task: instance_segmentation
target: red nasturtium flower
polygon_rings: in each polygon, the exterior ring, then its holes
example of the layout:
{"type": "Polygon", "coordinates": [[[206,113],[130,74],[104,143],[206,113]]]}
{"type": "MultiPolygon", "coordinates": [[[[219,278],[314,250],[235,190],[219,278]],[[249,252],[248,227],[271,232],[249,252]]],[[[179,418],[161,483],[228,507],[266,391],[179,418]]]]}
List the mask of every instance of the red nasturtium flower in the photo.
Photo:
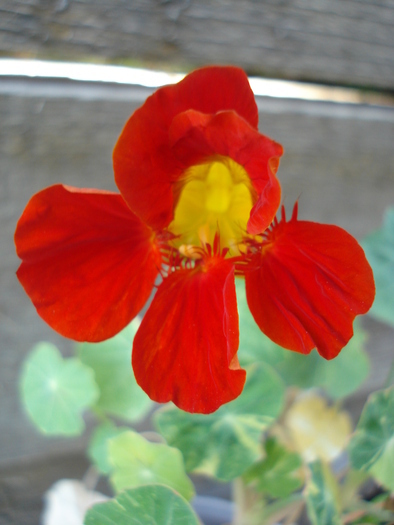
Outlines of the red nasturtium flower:
{"type": "Polygon", "coordinates": [[[334,358],[351,338],[353,317],[370,309],[374,295],[373,275],[362,250],[356,240],[339,227],[297,220],[297,206],[290,221],[275,218],[280,202],[280,187],[276,174],[283,150],[279,144],[259,133],[257,107],[245,73],[236,67],[208,67],[193,72],[178,84],[159,88],[129,119],[115,147],[113,155],[115,178],[120,194],[55,185],[33,196],[18,223],[15,238],[18,254],[22,261],[17,275],[41,317],[59,333],[74,340],[97,342],[111,337],[127,325],[146,303],[160,274],[163,278],[135,337],[132,355],[132,364],[137,381],[153,400],[160,402],[172,401],[186,411],[208,413],[237,397],[243,389],[245,374],[237,359],[239,336],[234,276],[244,277],[248,304],[257,324],[266,335],[285,348],[307,354],[314,348],[326,359],[334,358]]]}

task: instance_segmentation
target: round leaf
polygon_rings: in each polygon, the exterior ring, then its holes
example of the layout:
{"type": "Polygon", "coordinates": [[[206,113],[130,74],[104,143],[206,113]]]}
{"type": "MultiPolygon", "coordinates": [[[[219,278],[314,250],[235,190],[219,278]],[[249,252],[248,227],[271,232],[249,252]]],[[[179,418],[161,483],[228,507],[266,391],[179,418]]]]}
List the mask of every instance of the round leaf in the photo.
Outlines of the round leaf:
{"type": "Polygon", "coordinates": [[[88,511],[85,517],[84,525],[185,525],[199,525],[198,520],[192,508],[181,496],[171,489],[165,486],[155,484],[142,486],[134,489],[124,491],[115,499],[109,502],[96,505],[88,511]]]}
{"type": "Polygon", "coordinates": [[[102,474],[108,474],[111,469],[111,465],[109,462],[109,452],[108,445],[110,440],[129,429],[126,427],[118,427],[110,422],[106,422],[96,428],[91,437],[88,449],[88,455],[91,461],[102,474]]]}
{"type": "Polygon", "coordinates": [[[364,249],[368,260],[373,270],[376,288],[376,295],[374,303],[369,313],[376,318],[380,320],[394,325],[394,282],[393,278],[394,268],[394,207],[386,212],[382,228],[372,233],[363,240],[362,245],[364,249]]]}
{"type": "Polygon", "coordinates": [[[244,279],[238,278],[236,281],[237,303],[238,307],[240,334],[240,341],[238,355],[241,364],[246,365],[255,363],[257,361],[263,361],[268,363],[275,367],[277,360],[282,358],[283,349],[274,343],[263,334],[255,322],[249,309],[246,298],[245,284],[244,279]]]}
{"type": "Polygon", "coordinates": [[[99,343],[80,343],[77,347],[81,361],[88,365],[94,370],[96,381],[100,389],[100,396],[96,405],[97,409],[112,415],[117,416],[129,421],[136,421],[145,416],[152,406],[152,402],[137,384],[135,380],[131,365],[131,356],[132,342],[139,325],[139,320],[135,319],[127,328],[109,340],[99,343]]]}
{"type": "Polygon", "coordinates": [[[355,468],[368,471],[376,477],[376,479],[394,492],[394,386],[387,389],[373,393],[369,398],[364,408],[362,413],[354,435],[349,445],[350,457],[352,463],[355,468]]]}
{"type": "Polygon", "coordinates": [[[315,367],[312,366],[311,383],[311,387],[323,388],[332,399],[341,399],[356,391],[362,384],[369,374],[370,366],[368,355],[364,348],[364,344],[367,338],[366,334],[361,327],[361,323],[356,320],[354,324],[354,335],[338,356],[334,359],[328,361],[323,358],[315,351],[313,351],[311,362],[315,358],[315,367]]]}
{"type": "Polygon", "coordinates": [[[79,435],[84,429],[84,424],[81,415],[83,411],[94,403],[98,396],[98,391],[93,372],[90,368],[84,365],[77,358],[63,359],[57,348],[49,343],[42,342],[35,346],[24,363],[20,382],[21,396],[25,407],[32,420],[43,433],[55,435],[79,435]]]}
{"type": "Polygon", "coordinates": [[[109,441],[109,460],[112,466],[111,481],[116,491],[150,483],[159,483],[171,487],[189,501],[194,495],[194,488],[190,480],[185,473],[183,459],[179,450],[163,444],[151,443],[138,434],[132,431],[127,431],[109,441]]]}
{"type": "Polygon", "coordinates": [[[303,482],[301,472],[302,462],[301,457],[297,454],[288,450],[279,444],[276,440],[272,438],[266,441],[265,448],[266,455],[264,459],[251,467],[244,475],[244,480],[248,483],[253,482],[258,490],[274,498],[285,498],[302,486],[303,482]]]}
{"type": "Polygon", "coordinates": [[[255,461],[261,457],[262,451],[260,443],[262,432],[272,424],[282,411],[284,400],[284,384],[271,367],[261,363],[248,370],[246,386],[241,396],[231,403],[223,406],[216,412],[210,415],[190,414],[172,407],[163,409],[156,414],[156,424],[170,445],[174,446],[181,450],[184,456],[187,471],[196,471],[215,476],[222,480],[231,480],[240,475],[255,461]]]}
{"type": "Polygon", "coordinates": [[[309,465],[311,474],[306,489],[306,498],[308,515],[313,525],[342,525],[342,521],[340,518],[339,492],[336,480],[327,464],[317,461],[309,465]]]}

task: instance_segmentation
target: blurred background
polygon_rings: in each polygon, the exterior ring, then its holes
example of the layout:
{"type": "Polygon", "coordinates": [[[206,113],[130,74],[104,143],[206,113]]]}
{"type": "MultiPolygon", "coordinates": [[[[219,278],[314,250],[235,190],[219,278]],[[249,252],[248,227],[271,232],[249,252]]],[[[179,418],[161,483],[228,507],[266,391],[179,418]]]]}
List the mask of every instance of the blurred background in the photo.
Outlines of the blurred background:
{"type": "MultiPolygon", "coordinates": [[[[56,334],[42,322],[14,275],[18,265],[13,243],[13,233],[18,219],[31,195],[43,188],[55,183],[115,190],[111,158],[113,146],[126,120],[159,83],[172,81],[171,73],[184,73],[204,64],[233,64],[243,67],[250,76],[262,79],[254,82],[260,114],[260,131],[284,145],[285,153],[279,171],[284,204],[290,209],[299,197],[300,218],[340,225],[360,240],[381,225],[384,210],[394,203],[394,0],[0,0],[0,370],[0,523],[31,523],[41,504],[38,495],[59,477],[80,477],[87,466],[81,456],[84,440],[42,439],[29,422],[20,405],[18,387],[20,365],[33,344],[44,339],[56,343],[66,356],[71,354],[71,343],[56,334]],[[145,78],[135,68],[166,72],[170,76],[145,78]],[[68,64],[78,62],[107,68],[83,67],[83,73],[68,64]],[[134,68],[130,71],[109,66],[134,68]]],[[[356,419],[369,392],[381,387],[393,354],[394,331],[368,317],[362,321],[374,345],[366,345],[371,359],[371,373],[361,390],[346,402],[356,419]]]]}

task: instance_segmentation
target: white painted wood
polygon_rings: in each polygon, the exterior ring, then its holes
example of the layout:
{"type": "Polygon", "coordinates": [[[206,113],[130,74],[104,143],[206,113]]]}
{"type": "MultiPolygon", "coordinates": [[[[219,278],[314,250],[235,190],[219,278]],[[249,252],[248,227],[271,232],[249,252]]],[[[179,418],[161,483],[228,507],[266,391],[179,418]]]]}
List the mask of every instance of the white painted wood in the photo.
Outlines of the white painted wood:
{"type": "Polygon", "coordinates": [[[249,73],[273,77],[394,90],[394,0],[131,0],[59,0],[51,2],[43,0],[0,0],[0,53],[4,55],[86,60],[126,61],[130,63],[159,64],[170,69],[190,69],[206,63],[232,63],[244,67],[249,73]]]}

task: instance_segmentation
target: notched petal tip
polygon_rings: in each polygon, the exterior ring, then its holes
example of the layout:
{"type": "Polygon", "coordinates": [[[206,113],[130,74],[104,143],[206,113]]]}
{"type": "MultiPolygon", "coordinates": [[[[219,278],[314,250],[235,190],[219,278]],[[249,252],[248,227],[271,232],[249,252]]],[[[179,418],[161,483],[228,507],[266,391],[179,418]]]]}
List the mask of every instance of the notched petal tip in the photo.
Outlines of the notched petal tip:
{"type": "Polygon", "coordinates": [[[133,367],[137,382],[152,399],[160,403],[172,401],[180,408],[186,411],[196,413],[210,413],[216,410],[223,404],[235,399],[242,391],[246,375],[245,371],[239,368],[236,354],[239,342],[238,323],[234,279],[234,271],[231,263],[219,257],[213,257],[208,265],[203,264],[192,269],[179,270],[169,275],[160,286],[154,299],[143,320],[134,340],[132,359],[133,367]]]}
{"type": "Polygon", "coordinates": [[[296,220],[297,206],[295,206],[291,220],[287,223],[284,216],[281,222],[274,225],[264,241],[256,264],[259,268],[246,274],[246,290],[249,307],[258,325],[265,334],[278,344],[288,349],[303,353],[309,353],[315,346],[321,355],[327,359],[333,359],[347,343],[353,334],[353,322],[356,315],[367,313],[372,304],[375,293],[375,289],[372,271],[363,251],[355,239],[344,230],[336,226],[296,220]]]}

